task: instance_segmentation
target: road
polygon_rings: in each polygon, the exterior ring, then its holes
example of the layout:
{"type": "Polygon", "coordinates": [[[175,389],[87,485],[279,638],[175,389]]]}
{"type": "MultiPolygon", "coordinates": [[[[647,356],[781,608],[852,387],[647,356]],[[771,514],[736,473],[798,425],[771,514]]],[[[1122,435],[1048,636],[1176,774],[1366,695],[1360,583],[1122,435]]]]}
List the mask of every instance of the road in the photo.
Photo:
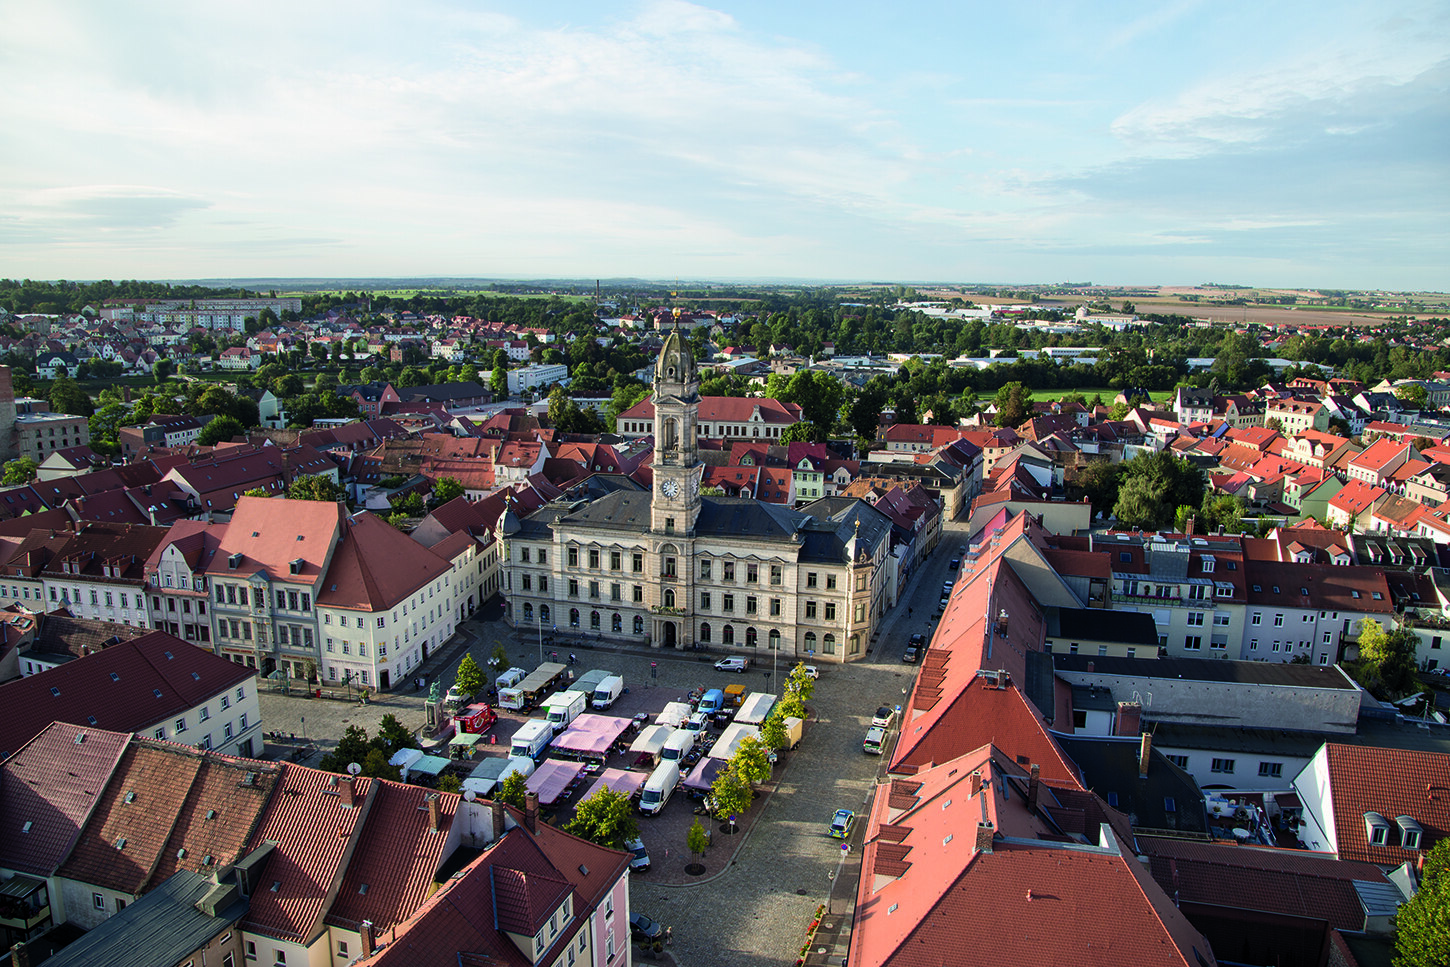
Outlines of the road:
{"type": "MultiPolygon", "coordinates": [[[[848,919],[859,875],[861,833],[873,790],[889,756],[865,755],[860,743],[877,706],[904,704],[918,666],[901,663],[901,654],[911,633],[931,634],[931,621],[951,559],[968,540],[964,523],[948,523],[938,549],[910,580],[906,596],[885,618],[865,660],[847,665],[823,665],[811,707],[814,718],[799,749],[786,758],[775,793],[754,808],[762,811],[741,844],[716,836],[712,850],[737,849],[725,871],[690,884],[667,884],[645,873],[631,882],[631,906],[673,927],[672,953],[679,964],[754,967],[791,963],[799,956],[808,923],[822,904],[848,919]],[[837,808],[853,808],[861,818],[846,854],[826,830],[837,808]]],[[[736,677],[715,674],[709,662],[720,656],[588,646],[586,642],[563,640],[541,651],[578,654],[580,671],[596,667],[623,674],[634,702],[659,704],[705,682],[715,687],[736,677]]],[[[373,733],[382,715],[392,712],[413,730],[423,726],[423,694],[405,691],[375,699],[369,706],[262,695],[264,728],[307,734],[319,747],[310,764],[350,725],[361,725],[373,733]]],[[[460,626],[472,655],[484,668],[496,645],[503,644],[511,662],[530,669],[540,660],[539,642],[516,634],[499,620],[474,621],[460,626]]],[[[425,666],[424,674],[446,692],[463,652],[462,644],[425,666]]],[[[655,842],[647,819],[643,823],[645,841],[657,863],[665,847],[677,858],[684,845],[655,842]]],[[[837,947],[812,962],[840,964],[850,933],[842,930],[837,947]]],[[[739,679],[751,689],[765,688],[764,667],[759,662],[739,679]]],[[[667,809],[689,809],[684,801],[671,803],[667,809]]],[[[268,756],[286,748],[268,744],[268,756]]]]}

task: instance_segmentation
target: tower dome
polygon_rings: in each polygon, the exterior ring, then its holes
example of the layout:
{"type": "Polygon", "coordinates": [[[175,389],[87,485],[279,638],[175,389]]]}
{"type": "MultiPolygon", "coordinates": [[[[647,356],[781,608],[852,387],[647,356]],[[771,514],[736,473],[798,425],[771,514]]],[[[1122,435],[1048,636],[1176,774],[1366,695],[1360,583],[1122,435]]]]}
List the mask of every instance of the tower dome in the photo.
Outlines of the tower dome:
{"type": "Polygon", "coordinates": [[[657,361],[655,373],[655,382],[690,383],[694,378],[694,363],[686,341],[677,330],[672,330],[666,338],[657,361]]]}

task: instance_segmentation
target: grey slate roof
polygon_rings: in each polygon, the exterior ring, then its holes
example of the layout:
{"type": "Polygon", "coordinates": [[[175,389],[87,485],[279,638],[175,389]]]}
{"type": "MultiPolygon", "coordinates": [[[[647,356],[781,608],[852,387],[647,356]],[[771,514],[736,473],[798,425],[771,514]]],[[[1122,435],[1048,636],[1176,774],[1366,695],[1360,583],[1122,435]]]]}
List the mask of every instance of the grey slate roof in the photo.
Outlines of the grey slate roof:
{"type": "Polygon", "coordinates": [[[96,927],[46,961],[50,967],[79,967],[102,964],[112,967],[172,967],[227,929],[246,912],[247,903],[239,899],[213,917],[204,913],[195,905],[215,887],[209,879],[191,871],[180,870],[160,885],[96,927]]]}
{"type": "Polygon", "coordinates": [[[1207,834],[1208,821],[1201,791],[1191,776],[1171,763],[1155,749],[1151,754],[1147,777],[1139,777],[1139,743],[1136,739],[1111,737],[1077,738],[1057,736],[1064,753],[1083,771],[1084,784],[1120,811],[1128,815],[1133,826],[1140,829],[1169,830],[1190,834],[1207,834]]]}
{"type": "Polygon", "coordinates": [[[1059,654],[1053,654],[1054,667],[1060,671],[1088,672],[1090,664],[1097,674],[1152,678],[1170,678],[1197,681],[1339,689],[1354,689],[1355,685],[1333,666],[1318,666],[1287,663],[1181,658],[1148,659],[1059,654]]]}
{"type": "Polygon", "coordinates": [[[1048,633],[1052,639],[1106,641],[1157,648],[1158,638],[1155,621],[1151,614],[1103,609],[1056,608],[1048,610],[1048,633]]]}

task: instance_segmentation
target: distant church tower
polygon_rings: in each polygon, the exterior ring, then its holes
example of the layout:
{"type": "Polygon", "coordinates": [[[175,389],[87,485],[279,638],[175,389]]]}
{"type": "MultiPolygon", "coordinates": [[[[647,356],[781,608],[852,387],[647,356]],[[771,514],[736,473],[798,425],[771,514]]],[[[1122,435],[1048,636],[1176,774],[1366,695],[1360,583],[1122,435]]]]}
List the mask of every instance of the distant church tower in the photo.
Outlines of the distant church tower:
{"type": "Polygon", "coordinates": [[[653,384],[655,445],[653,466],[654,486],[651,504],[651,529],[656,534],[692,535],[700,509],[700,487],[704,468],[698,456],[697,423],[699,400],[699,380],[689,348],[676,328],[667,336],[656,364],[653,384]]]}

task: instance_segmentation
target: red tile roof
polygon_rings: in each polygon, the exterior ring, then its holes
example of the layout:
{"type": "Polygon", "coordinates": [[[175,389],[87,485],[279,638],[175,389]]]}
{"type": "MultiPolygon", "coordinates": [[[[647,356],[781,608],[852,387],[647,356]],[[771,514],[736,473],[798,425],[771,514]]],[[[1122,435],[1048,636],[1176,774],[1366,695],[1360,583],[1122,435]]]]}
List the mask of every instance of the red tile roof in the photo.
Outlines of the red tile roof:
{"type": "Polygon", "coordinates": [[[294,581],[312,583],[321,577],[340,532],[345,512],[334,502],[242,496],[238,501],[226,532],[207,572],[216,576],[246,576],[262,571],[290,578],[290,562],[300,559],[302,563],[294,581]],[[228,560],[232,554],[241,554],[240,564],[233,569],[228,560]]]}
{"type": "Polygon", "coordinates": [[[116,731],[141,731],[194,707],[213,696],[254,679],[256,669],[247,669],[163,632],[154,631],[38,674],[0,685],[0,707],[6,710],[0,718],[0,756],[19,748],[53,721],[66,721],[116,731]]]}
{"type": "Polygon", "coordinates": [[[1450,754],[1327,743],[1324,748],[1328,774],[1336,853],[1342,858],[1389,866],[1412,862],[1450,833],[1450,754]],[[1403,815],[1414,819],[1425,831],[1420,852],[1402,849],[1396,820],[1403,815]],[[1386,846],[1369,845],[1364,816],[1366,812],[1378,812],[1392,827],[1386,846]]]}
{"type": "Polygon", "coordinates": [[[457,794],[436,793],[426,788],[384,781],[373,784],[373,801],[357,847],[327,921],[354,929],[362,920],[370,920],[379,933],[392,928],[416,913],[432,891],[459,802],[457,794]],[[440,820],[436,831],[432,828],[428,800],[436,795],[440,820]]]}
{"type": "MultiPolygon", "coordinates": [[[[722,422],[739,424],[748,422],[758,406],[763,425],[784,425],[801,421],[801,409],[797,404],[781,402],[772,398],[719,397],[703,396],[700,400],[696,421],[701,424],[722,422]]],[[[644,421],[654,420],[653,396],[649,396],[620,414],[620,419],[644,421]]]]}
{"type": "Polygon", "coordinates": [[[1155,837],[1138,837],[1138,847],[1149,857],[1153,878],[1169,896],[1177,896],[1182,903],[1315,920],[1325,919],[1333,929],[1360,931],[1365,928],[1365,913],[1353,881],[1389,884],[1377,865],[1340,860],[1327,854],[1222,843],[1207,843],[1155,837]]]}
{"type": "Polygon", "coordinates": [[[319,606],[377,612],[392,608],[451,570],[451,563],[420,544],[372,513],[362,513],[343,521],[343,541],[334,555],[317,600],[319,606]]]}
{"type": "Polygon", "coordinates": [[[322,927],[323,906],[339,875],[345,857],[353,846],[365,816],[373,780],[366,777],[352,778],[286,764],[267,808],[250,841],[248,852],[270,842],[277,844],[257,878],[244,921],[245,928],[282,939],[310,943],[322,927]],[[354,783],[353,807],[345,806],[340,786],[349,781],[354,783]]]}
{"type": "Polygon", "coordinates": [[[129,734],[55,723],[44,728],[0,766],[0,867],[40,876],[50,876],[69,853],[125,749],[129,734]]]}

